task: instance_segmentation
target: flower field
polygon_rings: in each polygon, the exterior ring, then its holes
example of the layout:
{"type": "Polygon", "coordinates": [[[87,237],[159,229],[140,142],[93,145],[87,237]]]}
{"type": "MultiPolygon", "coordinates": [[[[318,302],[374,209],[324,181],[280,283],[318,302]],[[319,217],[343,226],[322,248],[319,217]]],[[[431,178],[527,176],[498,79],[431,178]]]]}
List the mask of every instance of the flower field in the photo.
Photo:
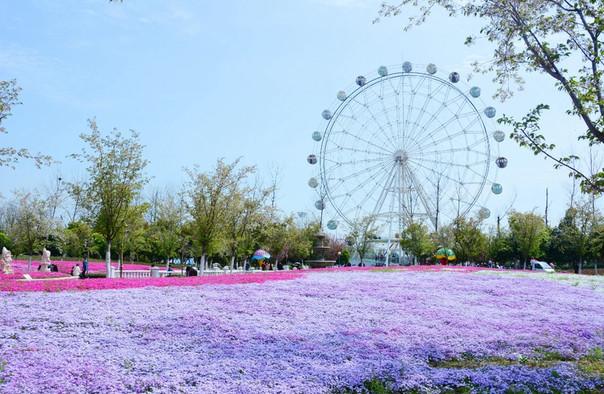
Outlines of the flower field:
{"type": "MultiPolygon", "coordinates": [[[[396,392],[436,393],[441,392],[565,392],[598,393],[604,391],[604,293],[597,278],[584,285],[582,276],[574,275],[575,281],[551,281],[552,276],[519,276],[473,269],[432,267],[419,269],[351,269],[223,275],[215,277],[147,279],[147,285],[128,280],[132,287],[98,290],[59,288],[51,290],[7,288],[5,279],[0,297],[0,393],[105,393],[109,392],[224,393],[311,393],[396,392]],[[173,281],[165,288],[157,281],[173,281]]],[[[120,282],[116,279],[52,281],[57,283],[120,282]]]]}

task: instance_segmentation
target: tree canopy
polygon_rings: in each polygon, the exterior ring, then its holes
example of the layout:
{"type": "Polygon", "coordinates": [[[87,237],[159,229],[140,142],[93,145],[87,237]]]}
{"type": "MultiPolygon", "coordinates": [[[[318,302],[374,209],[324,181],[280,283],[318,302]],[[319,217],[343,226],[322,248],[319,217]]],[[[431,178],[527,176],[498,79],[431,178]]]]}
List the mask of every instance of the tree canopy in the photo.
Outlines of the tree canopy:
{"type": "Polygon", "coordinates": [[[143,159],[143,146],[139,141],[139,135],[135,130],[130,130],[130,138],[125,137],[115,128],[109,136],[103,136],[98,128],[95,120],[89,120],[90,134],[81,133],[80,137],[89,147],[82,149],[81,153],[71,155],[72,157],[89,164],[87,170],[89,178],[82,185],[78,185],[82,190],[85,196],[82,203],[91,216],[97,230],[105,237],[107,249],[106,254],[106,265],[109,272],[111,243],[118,235],[122,233],[125,226],[130,219],[140,214],[144,206],[135,204],[143,187],[149,181],[143,171],[149,161],[143,159]]]}

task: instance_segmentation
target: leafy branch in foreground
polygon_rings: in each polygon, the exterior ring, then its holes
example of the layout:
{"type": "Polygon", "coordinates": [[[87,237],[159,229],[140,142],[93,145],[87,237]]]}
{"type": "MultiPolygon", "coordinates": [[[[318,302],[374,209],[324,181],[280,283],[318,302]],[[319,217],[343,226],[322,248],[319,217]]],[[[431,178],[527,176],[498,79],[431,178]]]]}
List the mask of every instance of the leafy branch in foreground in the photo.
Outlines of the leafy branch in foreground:
{"type": "MultiPolygon", "coordinates": [[[[604,9],[598,0],[470,0],[462,2],[451,0],[403,0],[395,5],[383,3],[374,24],[384,17],[402,15],[407,5],[420,10],[417,14],[409,16],[405,30],[424,23],[430,15],[433,8],[441,6],[453,17],[462,16],[474,18],[484,23],[477,34],[467,37],[464,44],[471,45],[481,37],[495,45],[491,60],[484,63],[473,62],[474,72],[494,74],[493,82],[499,85],[495,96],[503,100],[513,96],[513,85],[522,90],[524,83],[521,71],[544,73],[553,79],[553,85],[568,96],[571,105],[566,114],[579,117],[585,126],[584,132],[576,137],[587,142],[590,147],[604,143],[604,91],[602,85],[604,66],[602,55],[604,24],[604,9]]],[[[604,191],[604,169],[600,169],[596,175],[587,176],[578,171],[576,165],[569,165],[577,156],[556,159],[545,153],[551,150],[545,143],[545,137],[541,136],[532,144],[527,137],[516,139],[521,145],[555,160],[555,167],[565,167],[571,170],[574,176],[582,179],[583,192],[599,194],[604,191]]],[[[535,114],[532,110],[525,118],[533,118],[535,114]]],[[[531,122],[531,128],[538,123],[536,119],[531,122]]]]}
{"type": "MultiPolygon", "coordinates": [[[[23,104],[17,100],[21,88],[17,86],[15,79],[8,81],[0,81],[0,133],[8,133],[2,124],[8,117],[12,116],[12,106],[23,104]]],[[[33,159],[38,169],[43,165],[49,165],[53,163],[52,157],[39,153],[33,156],[26,148],[17,149],[10,147],[4,147],[0,149],[0,167],[4,166],[8,166],[14,169],[14,165],[21,159],[33,159]]]]}
{"type": "Polygon", "coordinates": [[[500,124],[511,126],[513,130],[509,137],[513,139],[522,147],[526,147],[531,150],[536,156],[541,154],[555,162],[554,168],[558,169],[563,167],[570,170],[569,176],[573,177],[581,181],[581,186],[583,190],[589,193],[598,194],[604,192],[604,173],[600,172],[592,175],[586,175],[582,171],[575,167],[573,163],[580,159],[577,155],[571,155],[564,157],[556,157],[552,152],[556,144],[548,144],[540,131],[539,123],[542,111],[550,109],[547,104],[540,104],[521,119],[523,121],[515,121],[513,117],[504,114],[497,122],[500,124]]]}

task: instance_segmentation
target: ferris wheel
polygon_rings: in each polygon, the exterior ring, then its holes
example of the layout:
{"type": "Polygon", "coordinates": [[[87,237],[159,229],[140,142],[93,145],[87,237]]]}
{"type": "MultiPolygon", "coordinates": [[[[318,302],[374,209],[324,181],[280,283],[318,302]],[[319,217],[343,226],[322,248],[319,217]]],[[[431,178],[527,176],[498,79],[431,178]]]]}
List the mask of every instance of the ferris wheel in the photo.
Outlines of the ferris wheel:
{"type": "Polygon", "coordinates": [[[484,220],[491,213],[484,205],[482,196],[487,189],[494,195],[502,194],[502,185],[496,182],[495,169],[507,167],[507,159],[498,154],[498,143],[505,139],[502,131],[490,132],[487,125],[497,113],[494,107],[484,105],[480,97],[480,87],[463,88],[458,72],[441,73],[433,63],[422,68],[405,61],[401,67],[379,67],[374,75],[358,76],[349,91],[339,91],[334,107],[322,111],[322,124],[312,135],[317,153],[310,154],[306,160],[317,169],[307,184],[319,194],[314,206],[321,211],[322,220],[327,215],[329,229],[335,229],[340,221],[350,224],[354,221],[369,217],[384,231],[401,232],[410,221],[424,221],[436,230],[439,225],[452,223],[455,218],[475,213],[484,220]]]}

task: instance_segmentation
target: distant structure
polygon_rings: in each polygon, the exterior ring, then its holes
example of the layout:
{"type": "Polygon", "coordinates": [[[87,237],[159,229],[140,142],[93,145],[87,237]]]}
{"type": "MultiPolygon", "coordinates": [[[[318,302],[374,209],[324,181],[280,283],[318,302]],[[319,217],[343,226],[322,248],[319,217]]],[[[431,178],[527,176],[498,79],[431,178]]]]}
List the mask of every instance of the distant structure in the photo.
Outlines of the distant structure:
{"type": "Polygon", "coordinates": [[[324,245],[324,240],[326,237],[321,229],[318,234],[316,234],[317,241],[318,241],[316,246],[312,247],[312,251],[314,252],[315,256],[315,260],[307,260],[306,263],[310,268],[320,268],[331,267],[335,265],[336,261],[334,260],[325,260],[325,252],[331,248],[324,245]]]}

